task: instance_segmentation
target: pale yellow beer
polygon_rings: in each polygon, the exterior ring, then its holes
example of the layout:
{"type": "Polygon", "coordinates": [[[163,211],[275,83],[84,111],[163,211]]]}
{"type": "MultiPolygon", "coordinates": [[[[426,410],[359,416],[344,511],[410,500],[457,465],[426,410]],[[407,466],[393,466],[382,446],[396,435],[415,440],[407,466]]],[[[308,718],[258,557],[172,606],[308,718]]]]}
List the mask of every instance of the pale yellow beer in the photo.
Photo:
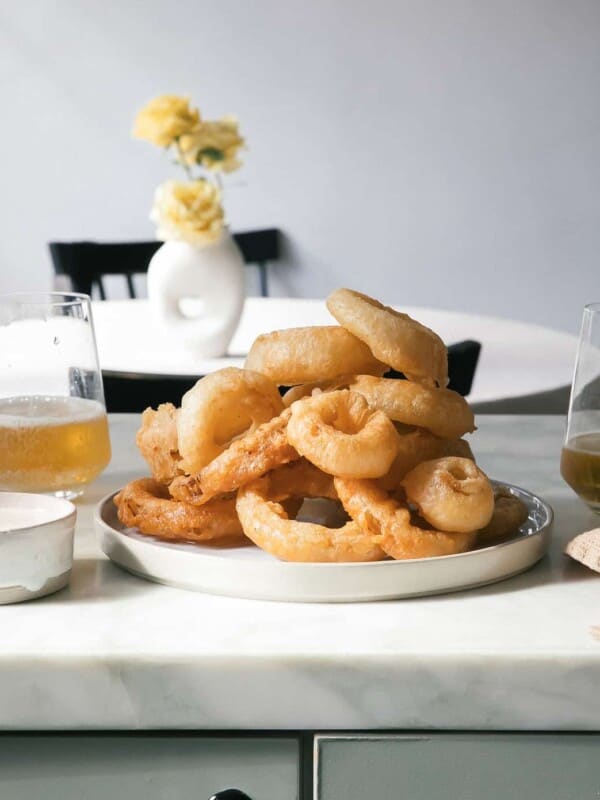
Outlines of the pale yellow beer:
{"type": "Polygon", "coordinates": [[[83,398],[35,395],[23,397],[0,398],[0,489],[15,491],[80,493],[81,489],[99,475],[108,464],[111,456],[110,443],[105,409],[100,402],[83,398]]]}

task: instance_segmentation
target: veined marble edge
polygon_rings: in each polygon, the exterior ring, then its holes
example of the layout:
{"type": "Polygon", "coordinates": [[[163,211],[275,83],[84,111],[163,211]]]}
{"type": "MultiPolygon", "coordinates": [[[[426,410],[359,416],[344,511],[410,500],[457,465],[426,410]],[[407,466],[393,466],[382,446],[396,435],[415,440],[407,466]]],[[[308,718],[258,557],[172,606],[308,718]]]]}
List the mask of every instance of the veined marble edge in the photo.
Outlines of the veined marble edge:
{"type": "Polygon", "coordinates": [[[399,651],[394,653],[379,653],[367,652],[357,653],[345,652],[334,655],[321,653],[287,652],[283,654],[263,653],[247,653],[236,651],[206,654],[200,653],[166,655],[163,651],[154,653],[150,651],[125,651],[107,656],[96,654],[82,655],[71,653],[45,651],[42,655],[21,651],[15,655],[0,653],[0,670],[40,663],[53,668],[68,668],[74,665],[111,666],[151,666],[157,669],[194,666],[200,671],[207,667],[226,664],[233,671],[238,671],[242,661],[245,666],[284,666],[299,667],[312,665],[351,668],[360,663],[361,672],[367,666],[396,664],[398,671],[405,671],[425,661],[433,671],[436,667],[435,661],[472,667],[482,661],[489,660],[496,666],[514,666],[514,662],[521,662],[528,667],[535,663],[558,664],[564,661],[572,668],[578,666],[574,661],[589,661],[600,669],[600,640],[597,652],[582,650],[567,650],[558,653],[554,650],[543,650],[534,653],[526,649],[511,652],[487,650],[458,651],[446,650],[399,651]]]}

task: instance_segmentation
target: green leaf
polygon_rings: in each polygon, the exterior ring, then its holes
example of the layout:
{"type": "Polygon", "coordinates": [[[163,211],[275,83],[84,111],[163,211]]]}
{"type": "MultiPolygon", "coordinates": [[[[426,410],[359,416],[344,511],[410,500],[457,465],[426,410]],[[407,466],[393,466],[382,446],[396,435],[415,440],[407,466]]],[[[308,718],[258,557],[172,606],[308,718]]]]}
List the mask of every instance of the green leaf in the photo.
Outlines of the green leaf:
{"type": "Polygon", "coordinates": [[[196,158],[197,163],[201,164],[203,159],[206,158],[212,161],[220,161],[224,160],[225,156],[224,152],[217,148],[212,147],[208,147],[198,151],[196,158]]]}

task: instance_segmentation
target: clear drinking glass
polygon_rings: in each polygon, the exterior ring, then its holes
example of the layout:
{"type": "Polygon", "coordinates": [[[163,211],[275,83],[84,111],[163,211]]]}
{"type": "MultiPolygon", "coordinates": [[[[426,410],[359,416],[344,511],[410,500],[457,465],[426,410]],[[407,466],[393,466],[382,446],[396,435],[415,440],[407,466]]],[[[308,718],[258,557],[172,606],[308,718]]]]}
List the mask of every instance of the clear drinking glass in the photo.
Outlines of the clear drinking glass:
{"type": "Polygon", "coordinates": [[[71,498],[81,494],[85,486],[97,477],[110,461],[111,453],[101,374],[99,370],[90,299],[86,294],[37,292],[0,295],[0,490],[39,492],[71,498]]]}
{"type": "Polygon", "coordinates": [[[561,458],[561,473],[563,478],[587,505],[595,512],[600,514],[600,302],[584,307],[583,316],[571,393],[568,417],[566,439],[561,458]]]}

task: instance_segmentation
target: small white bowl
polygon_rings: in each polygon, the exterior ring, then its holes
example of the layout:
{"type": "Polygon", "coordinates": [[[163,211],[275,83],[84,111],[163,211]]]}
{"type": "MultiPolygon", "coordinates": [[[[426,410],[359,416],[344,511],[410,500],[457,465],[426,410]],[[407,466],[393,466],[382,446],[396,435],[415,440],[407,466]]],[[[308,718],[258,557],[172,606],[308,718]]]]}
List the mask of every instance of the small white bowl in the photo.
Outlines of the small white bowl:
{"type": "Polygon", "coordinates": [[[66,500],[44,495],[29,493],[0,492],[0,604],[15,603],[44,596],[59,590],[68,584],[72,568],[74,531],[77,513],[74,505],[66,500]]]}

